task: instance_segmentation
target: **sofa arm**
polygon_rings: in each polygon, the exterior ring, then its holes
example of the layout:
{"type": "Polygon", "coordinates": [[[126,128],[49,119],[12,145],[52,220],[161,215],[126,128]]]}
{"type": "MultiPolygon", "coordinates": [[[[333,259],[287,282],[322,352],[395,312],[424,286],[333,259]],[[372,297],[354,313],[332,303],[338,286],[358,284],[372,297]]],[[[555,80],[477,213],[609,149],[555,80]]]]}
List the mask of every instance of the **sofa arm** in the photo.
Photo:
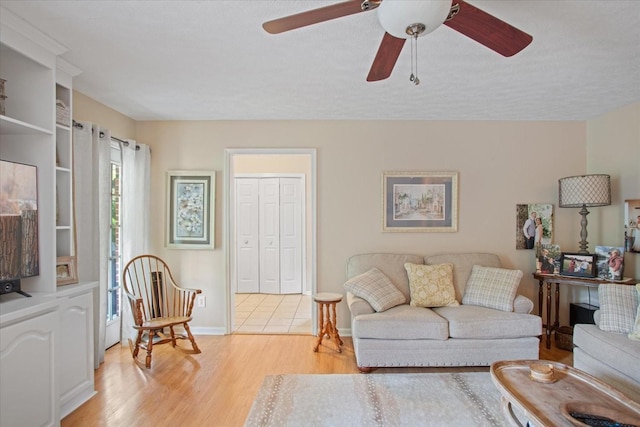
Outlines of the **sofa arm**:
{"type": "Polygon", "coordinates": [[[367,301],[362,298],[356,296],[350,292],[347,291],[346,296],[349,309],[353,317],[363,314],[368,314],[376,312],[367,301]]]}
{"type": "Polygon", "coordinates": [[[514,312],[526,314],[530,314],[534,307],[534,303],[528,298],[522,295],[517,295],[514,301],[514,312]]]}

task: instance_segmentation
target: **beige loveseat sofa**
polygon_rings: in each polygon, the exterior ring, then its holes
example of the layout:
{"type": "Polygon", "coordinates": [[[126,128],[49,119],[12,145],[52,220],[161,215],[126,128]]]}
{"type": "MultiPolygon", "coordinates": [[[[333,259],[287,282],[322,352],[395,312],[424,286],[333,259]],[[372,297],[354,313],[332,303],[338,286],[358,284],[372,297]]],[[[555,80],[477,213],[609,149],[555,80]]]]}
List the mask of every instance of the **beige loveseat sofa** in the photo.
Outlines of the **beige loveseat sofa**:
{"type": "MultiPolygon", "coordinates": [[[[351,314],[352,335],[357,365],[361,371],[368,372],[377,367],[478,366],[487,366],[498,360],[529,359],[539,359],[539,337],[542,332],[542,322],[539,316],[529,314],[533,308],[532,300],[515,293],[523,272],[518,272],[517,282],[510,297],[511,305],[501,309],[489,308],[483,299],[476,305],[465,303],[465,287],[474,269],[481,266],[501,272],[501,264],[497,255],[482,253],[445,254],[426,256],[406,254],[378,253],[353,255],[347,262],[347,301],[351,314]],[[450,303],[445,306],[428,308],[411,305],[412,292],[406,267],[407,263],[420,270],[420,264],[439,268],[448,264],[452,265],[455,300],[463,304],[450,303]],[[377,284],[367,280],[372,272],[380,272],[403,294],[390,305],[398,304],[392,307],[379,307],[380,302],[366,293],[377,284]],[[379,306],[375,310],[370,302],[374,301],[379,306]]],[[[498,287],[492,291],[503,292],[498,287]]],[[[474,279],[474,290],[478,288],[474,279]]],[[[384,291],[377,289],[378,294],[384,291]]]]}
{"type": "Polygon", "coordinates": [[[575,346],[574,351],[574,366],[592,375],[613,386],[640,403],[640,312],[638,308],[640,300],[640,285],[633,286],[609,284],[602,284],[598,289],[600,308],[594,314],[595,325],[591,324],[576,324],[574,328],[573,342],[575,346]]]}

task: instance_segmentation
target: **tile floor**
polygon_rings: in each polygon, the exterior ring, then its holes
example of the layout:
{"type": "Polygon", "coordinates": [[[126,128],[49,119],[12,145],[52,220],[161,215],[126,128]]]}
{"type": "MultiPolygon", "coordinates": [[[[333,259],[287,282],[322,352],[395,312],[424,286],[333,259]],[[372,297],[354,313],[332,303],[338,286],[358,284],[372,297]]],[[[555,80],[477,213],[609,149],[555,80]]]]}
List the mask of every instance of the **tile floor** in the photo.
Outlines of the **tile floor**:
{"type": "Polygon", "coordinates": [[[245,333],[287,334],[311,334],[312,329],[311,314],[313,300],[311,296],[298,294],[290,295],[258,294],[235,294],[235,317],[234,332],[245,333]]]}

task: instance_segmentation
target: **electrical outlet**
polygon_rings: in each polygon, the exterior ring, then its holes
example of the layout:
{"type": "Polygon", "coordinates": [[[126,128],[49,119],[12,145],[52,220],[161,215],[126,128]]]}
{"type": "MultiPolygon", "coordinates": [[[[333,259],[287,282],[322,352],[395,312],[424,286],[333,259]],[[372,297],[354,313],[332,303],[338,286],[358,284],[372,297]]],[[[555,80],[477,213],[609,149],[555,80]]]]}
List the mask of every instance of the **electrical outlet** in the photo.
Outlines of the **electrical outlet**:
{"type": "Polygon", "coordinates": [[[196,306],[199,307],[203,308],[206,307],[206,297],[203,295],[197,295],[196,300],[196,306]]]}

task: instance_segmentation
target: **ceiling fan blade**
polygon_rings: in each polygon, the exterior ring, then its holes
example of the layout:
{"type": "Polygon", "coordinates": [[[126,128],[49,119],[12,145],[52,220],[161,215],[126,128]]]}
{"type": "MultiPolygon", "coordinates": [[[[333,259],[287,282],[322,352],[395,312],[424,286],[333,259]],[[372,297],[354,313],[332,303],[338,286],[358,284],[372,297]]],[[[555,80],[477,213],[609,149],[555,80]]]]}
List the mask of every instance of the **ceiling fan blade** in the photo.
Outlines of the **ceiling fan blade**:
{"type": "Polygon", "coordinates": [[[506,57],[512,56],[519,52],[531,43],[533,37],[528,34],[462,0],[454,0],[452,11],[453,17],[443,23],[444,24],[470,38],[506,57]],[[459,6],[459,10],[455,14],[455,9],[459,6]]]}
{"type": "Polygon", "coordinates": [[[366,80],[370,82],[382,80],[389,77],[393,69],[403,47],[406,39],[397,38],[385,32],[384,36],[381,43],[366,80]]]}
{"type": "Polygon", "coordinates": [[[378,1],[349,0],[344,2],[331,5],[303,12],[266,22],[263,25],[264,30],[271,34],[276,34],[330,20],[374,9],[378,7],[380,2],[378,1]]]}

